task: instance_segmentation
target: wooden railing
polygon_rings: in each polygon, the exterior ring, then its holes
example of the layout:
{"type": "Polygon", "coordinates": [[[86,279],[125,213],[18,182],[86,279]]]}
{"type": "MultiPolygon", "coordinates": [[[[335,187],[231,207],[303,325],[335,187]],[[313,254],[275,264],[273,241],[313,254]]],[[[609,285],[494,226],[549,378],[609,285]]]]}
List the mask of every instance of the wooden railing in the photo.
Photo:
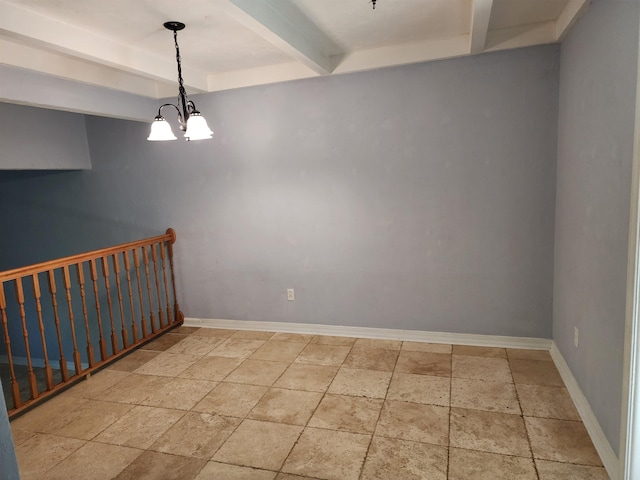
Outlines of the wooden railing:
{"type": "Polygon", "coordinates": [[[42,263],[0,273],[0,320],[3,342],[0,346],[0,377],[3,383],[10,417],[131,350],[183,322],[176,294],[172,246],[176,238],[172,228],[163,235],[42,263]]]}

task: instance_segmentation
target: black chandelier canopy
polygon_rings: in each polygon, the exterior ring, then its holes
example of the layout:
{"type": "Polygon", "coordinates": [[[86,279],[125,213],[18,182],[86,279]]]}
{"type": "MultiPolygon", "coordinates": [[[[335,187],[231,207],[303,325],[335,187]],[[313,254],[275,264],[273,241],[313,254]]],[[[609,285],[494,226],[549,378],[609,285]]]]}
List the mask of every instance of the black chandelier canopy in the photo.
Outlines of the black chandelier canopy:
{"type": "Polygon", "coordinates": [[[177,104],[166,103],[160,106],[157,114],[151,126],[151,130],[147,140],[154,141],[163,141],[174,140],[177,138],[174,134],[170,125],[162,115],[162,109],[165,107],[173,107],[177,111],[178,121],[180,126],[180,130],[185,131],[184,136],[187,141],[194,140],[208,139],[212,138],[213,132],[209,127],[205,119],[197,109],[193,101],[189,100],[183,83],[180,52],[177,37],[177,32],[185,28],[185,24],[177,21],[170,21],[163,24],[166,29],[173,31],[177,63],[179,88],[177,104]]]}

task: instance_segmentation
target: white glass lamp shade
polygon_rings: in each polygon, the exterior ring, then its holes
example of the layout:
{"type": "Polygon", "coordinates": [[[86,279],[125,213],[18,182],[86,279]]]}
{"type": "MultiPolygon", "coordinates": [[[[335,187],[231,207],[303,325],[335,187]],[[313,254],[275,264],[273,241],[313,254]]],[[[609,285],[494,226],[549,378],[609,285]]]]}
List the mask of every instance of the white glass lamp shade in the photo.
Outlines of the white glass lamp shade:
{"type": "Polygon", "coordinates": [[[174,140],[177,138],[174,134],[169,123],[161,116],[157,116],[154,121],[151,125],[150,133],[147,140],[152,141],[165,141],[174,140]]]}
{"type": "Polygon", "coordinates": [[[195,140],[208,139],[212,138],[213,132],[209,127],[205,119],[199,112],[195,111],[189,117],[187,121],[186,131],[184,135],[187,140],[195,140]]]}

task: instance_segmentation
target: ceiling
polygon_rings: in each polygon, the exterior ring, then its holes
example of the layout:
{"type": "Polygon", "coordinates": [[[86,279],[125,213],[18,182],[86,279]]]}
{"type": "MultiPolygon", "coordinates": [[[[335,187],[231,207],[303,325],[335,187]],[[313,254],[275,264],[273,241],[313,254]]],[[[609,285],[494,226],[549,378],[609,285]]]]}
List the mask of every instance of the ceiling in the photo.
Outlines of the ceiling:
{"type": "Polygon", "coordinates": [[[185,85],[189,93],[200,93],[324,75],[344,73],[556,42],[560,41],[591,0],[377,0],[375,11],[367,0],[0,0],[0,64],[7,65],[153,98],[175,96],[177,73],[172,33],[161,25],[167,20],[184,22],[187,28],[178,33],[185,85]]]}

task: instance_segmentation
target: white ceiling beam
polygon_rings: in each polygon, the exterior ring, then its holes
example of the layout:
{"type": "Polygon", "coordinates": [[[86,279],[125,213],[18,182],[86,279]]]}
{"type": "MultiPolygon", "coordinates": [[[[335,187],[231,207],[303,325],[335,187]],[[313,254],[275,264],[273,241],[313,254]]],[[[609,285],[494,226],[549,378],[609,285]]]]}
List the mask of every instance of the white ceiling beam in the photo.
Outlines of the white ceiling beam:
{"type": "MultiPolygon", "coordinates": [[[[48,51],[13,42],[0,38],[0,64],[9,65],[27,70],[35,71],[60,78],[64,78],[92,85],[100,86],[155,99],[162,98],[158,93],[158,81],[113,68],[58,53],[48,51]],[[73,76],[68,74],[73,71],[73,76]]],[[[176,82],[166,84],[171,86],[172,92],[176,92],[176,82]]]]}
{"type": "Polygon", "coordinates": [[[151,123],[157,111],[158,105],[156,100],[137,95],[133,95],[110,88],[104,88],[97,86],[55,77],[49,75],[4,65],[0,65],[0,102],[13,103],[78,113],[126,119],[151,123]]]}
{"type": "MultiPolygon", "coordinates": [[[[164,59],[151,55],[83,29],[27,10],[16,5],[0,2],[0,34],[31,47],[43,49],[119,69],[148,78],[164,81],[177,82],[177,69],[174,56],[164,59]]],[[[185,83],[189,88],[200,92],[207,91],[206,74],[184,67],[185,75],[190,81],[185,83]]]]}
{"type": "Polygon", "coordinates": [[[494,51],[540,45],[552,43],[556,43],[556,21],[549,21],[535,24],[492,30],[488,32],[485,51],[494,51]]]}
{"type": "Polygon", "coordinates": [[[563,11],[561,13],[556,23],[556,41],[561,42],[571,28],[581,15],[587,9],[590,2],[589,0],[569,0],[563,11]]]}
{"type": "Polygon", "coordinates": [[[328,75],[334,70],[335,60],[330,54],[342,50],[330,39],[312,22],[287,0],[223,0],[221,4],[225,12],[237,21],[285,53],[289,55],[320,75],[328,75]]]}
{"type": "Polygon", "coordinates": [[[345,73],[422,62],[439,59],[449,58],[468,55],[469,41],[469,35],[460,35],[460,36],[401,44],[351,52],[343,57],[341,61],[335,69],[333,73],[345,73]]]}
{"type": "Polygon", "coordinates": [[[469,49],[469,54],[476,54],[484,51],[487,37],[493,4],[493,0],[473,0],[472,4],[472,8],[469,49]]]}

